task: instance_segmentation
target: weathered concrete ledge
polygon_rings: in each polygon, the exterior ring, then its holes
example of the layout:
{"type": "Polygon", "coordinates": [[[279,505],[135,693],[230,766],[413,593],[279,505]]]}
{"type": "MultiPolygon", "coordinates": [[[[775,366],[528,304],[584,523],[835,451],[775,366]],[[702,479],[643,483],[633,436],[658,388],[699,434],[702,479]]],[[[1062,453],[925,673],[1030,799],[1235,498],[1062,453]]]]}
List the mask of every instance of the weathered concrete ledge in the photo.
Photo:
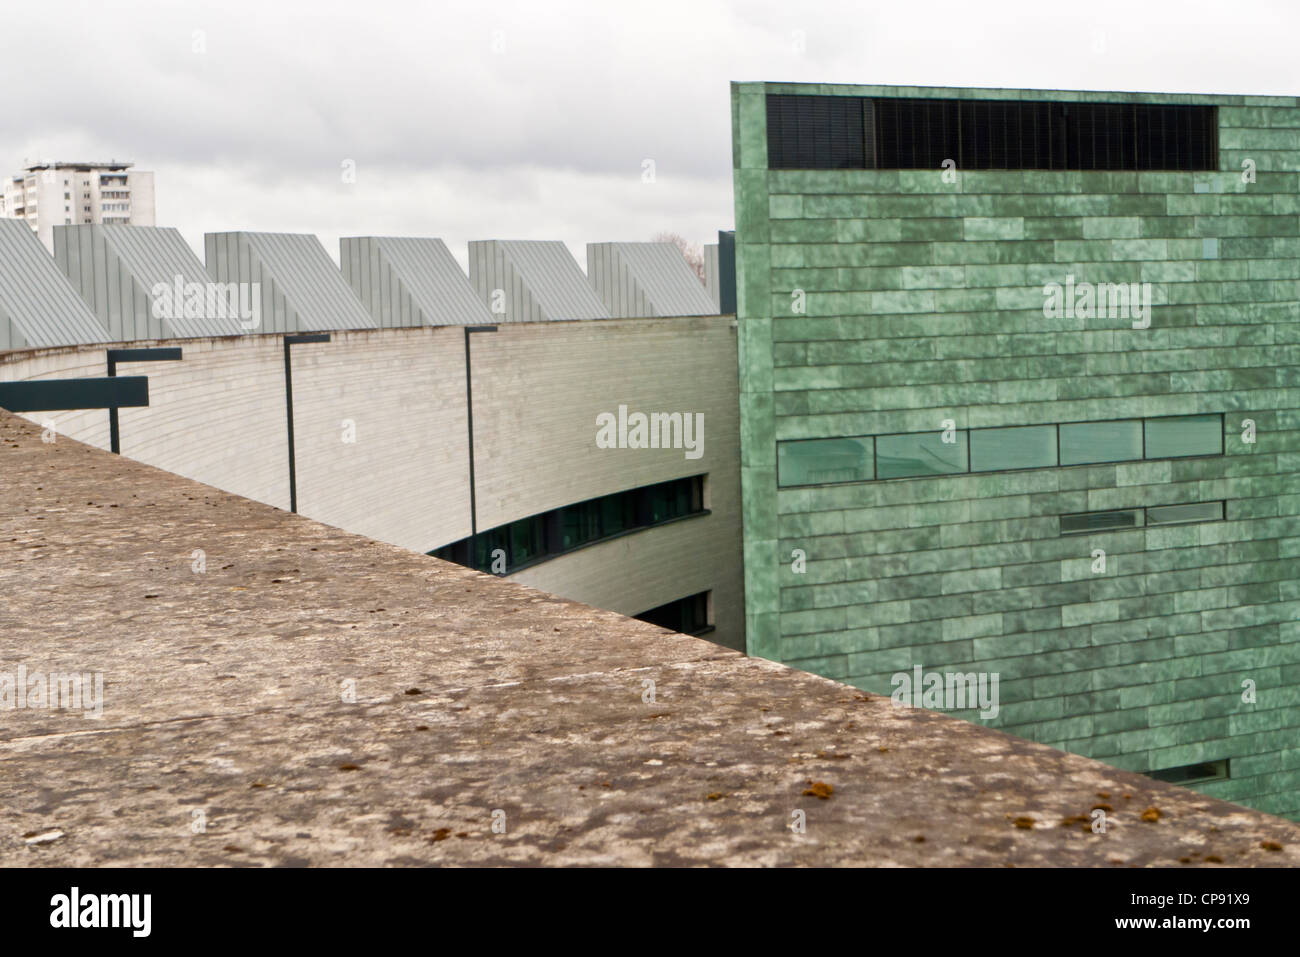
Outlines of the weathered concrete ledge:
{"type": "Polygon", "coordinates": [[[937,714],[896,708],[845,686],[327,527],[73,442],[43,443],[38,427],[0,410],[0,673],[103,672],[103,717],[51,709],[0,710],[0,863],[7,865],[285,865],[534,864],[651,865],[1294,865],[1300,862],[1298,825],[937,714]],[[1107,833],[1094,834],[1082,823],[1096,805],[1109,805],[1107,833]],[[806,834],[789,829],[796,810],[806,814],[806,834]]]}

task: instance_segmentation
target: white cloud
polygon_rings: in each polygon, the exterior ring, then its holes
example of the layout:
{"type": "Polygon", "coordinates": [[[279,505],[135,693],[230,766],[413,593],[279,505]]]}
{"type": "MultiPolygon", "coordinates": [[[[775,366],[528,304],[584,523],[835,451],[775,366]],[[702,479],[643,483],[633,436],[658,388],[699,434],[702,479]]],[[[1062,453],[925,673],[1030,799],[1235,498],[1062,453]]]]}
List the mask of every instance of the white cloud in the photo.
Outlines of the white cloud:
{"type": "Polygon", "coordinates": [[[462,258],[464,241],[475,238],[562,238],[578,252],[586,241],[645,238],[665,228],[702,242],[732,225],[729,80],[768,80],[1283,94],[1296,93],[1293,44],[1300,13],[1287,2],[1095,2],[1082,7],[1009,0],[996,6],[961,3],[719,3],[660,0],[652,4],[501,1],[490,6],[409,2],[139,2],[122,8],[48,0],[24,9],[21,28],[0,36],[0,54],[14,85],[0,119],[0,170],[17,170],[24,158],[127,158],[157,173],[159,223],[177,226],[198,247],[204,231],[235,228],[316,232],[335,254],[337,235],[377,233],[442,236],[462,258]],[[340,162],[357,161],[357,184],[340,183],[340,162]],[[641,163],[655,160],[657,184],[641,183],[641,163]]]}

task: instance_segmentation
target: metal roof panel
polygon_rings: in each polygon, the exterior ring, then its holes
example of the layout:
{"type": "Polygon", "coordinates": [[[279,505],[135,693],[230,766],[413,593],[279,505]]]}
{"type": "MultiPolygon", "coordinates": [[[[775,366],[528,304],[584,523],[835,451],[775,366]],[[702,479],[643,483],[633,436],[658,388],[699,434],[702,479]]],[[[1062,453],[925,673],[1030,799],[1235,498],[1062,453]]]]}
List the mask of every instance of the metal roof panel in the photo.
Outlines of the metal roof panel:
{"type": "Polygon", "coordinates": [[[77,293],[29,225],[24,220],[0,218],[0,313],[22,338],[23,343],[9,342],[8,347],[47,347],[109,341],[106,329],[77,293]]]}

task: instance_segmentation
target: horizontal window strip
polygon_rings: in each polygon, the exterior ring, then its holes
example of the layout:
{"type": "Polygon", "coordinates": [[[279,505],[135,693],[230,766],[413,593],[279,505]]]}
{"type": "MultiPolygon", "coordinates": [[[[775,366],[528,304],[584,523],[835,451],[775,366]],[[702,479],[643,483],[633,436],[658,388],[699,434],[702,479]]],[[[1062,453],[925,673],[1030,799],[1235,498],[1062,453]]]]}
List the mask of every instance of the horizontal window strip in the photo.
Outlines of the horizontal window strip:
{"type": "Polygon", "coordinates": [[[821,485],[868,481],[874,479],[874,439],[869,436],[791,441],[778,443],[778,482],[783,486],[821,485]]]}
{"type": "Polygon", "coordinates": [[[714,627],[711,617],[711,592],[703,591],[662,605],[630,617],[684,634],[697,636],[713,631],[714,627]]]}
{"type": "Polygon", "coordinates": [[[969,463],[967,433],[963,430],[953,430],[946,432],[934,432],[876,436],[877,477],[882,479],[963,473],[969,471],[969,463]]]}
{"type": "Polygon", "coordinates": [[[766,101],[769,169],[911,169],[1012,170],[1087,170],[1182,171],[1218,169],[1218,114],[1215,106],[1127,103],[900,98],[791,94],[769,94],[766,101]]]}
{"type": "Polygon", "coordinates": [[[492,528],[429,552],[432,556],[494,574],[509,574],[534,564],[630,533],[655,527],[684,518],[706,514],[705,475],[697,475],[632,489],[569,505],[492,528]]]}
{"type": "Polygon", "coordinates": [[[1149,526],[1221,521],[1225,519],[1225,501],[1153,507],[1146,508],[1146,521],[1149,526]]]}
{"type": "Polygon", "coordinates": [[[1156,780],[1181,785],[1218,780],[1226,780],[1231,778],[1230,759],[1221,759],[1201,763],[1151,771],[1146,775],[1156,780]]]}
{"type": "Polygon", "coordinates": [[[1060,535],[1076,534],[1095,531],[1138,528],[1143,525],[1143,509],[1114,510],[1064,515],[1060,518],[1060,535]]]}
{"type": "Polygon", "coordinates": [[[1149,506],[1126,509],[1067,514],[1060,517],[1060,534],[1064,536],[1098,531],[1121,530],[1148,527],[1223,521],[1226,515],[1226,501],[1160,506],[1149,506]]]}
{"type": "MultiPolygon", "coordinates": [[[[782,440],[777,442],[777,484],[782,488],[833,485],[878,480],[1143,461],[1225,454],[1223,413],[1136,419],[971,429],[949,429],[931,432],[782,440]]],[[[1215,520],[1201,518],[1177,519],[1172,512],[1159,517],[1160,523],[1215,520]]]]}
{"type": "Polygon", "coordinates": [[[971,471],[977,472],[1049,467],[1058,465],[1058,444],[1056,427],[1049,425],[974,430],[970,433],[971,453],[971,471]]]}

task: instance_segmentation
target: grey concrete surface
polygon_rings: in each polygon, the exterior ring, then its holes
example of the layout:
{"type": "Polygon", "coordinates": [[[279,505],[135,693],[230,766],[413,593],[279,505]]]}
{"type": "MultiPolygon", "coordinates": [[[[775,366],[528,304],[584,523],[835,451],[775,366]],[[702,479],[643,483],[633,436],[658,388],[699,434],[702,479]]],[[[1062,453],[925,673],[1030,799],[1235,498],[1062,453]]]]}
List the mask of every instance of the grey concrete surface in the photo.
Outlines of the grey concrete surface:
{"type": "Polygon", "coordinates": [[[0,709],[0,865],[1009,865],[1294,865],[1300,862],[1300,828],[1288,822],[935,713],[901,708],[843,685],[338,530],[60,437],[43,443],[40,427],[0,410],[0,673],[102,672],[103,717],[49,708],[0,709]],[[1109,805],[1107,833],[1094,835],[1082,822],[1096,805],[1109,805]],[[805,814],[806,833],[790,830],[795,811],[805,814]]]}

